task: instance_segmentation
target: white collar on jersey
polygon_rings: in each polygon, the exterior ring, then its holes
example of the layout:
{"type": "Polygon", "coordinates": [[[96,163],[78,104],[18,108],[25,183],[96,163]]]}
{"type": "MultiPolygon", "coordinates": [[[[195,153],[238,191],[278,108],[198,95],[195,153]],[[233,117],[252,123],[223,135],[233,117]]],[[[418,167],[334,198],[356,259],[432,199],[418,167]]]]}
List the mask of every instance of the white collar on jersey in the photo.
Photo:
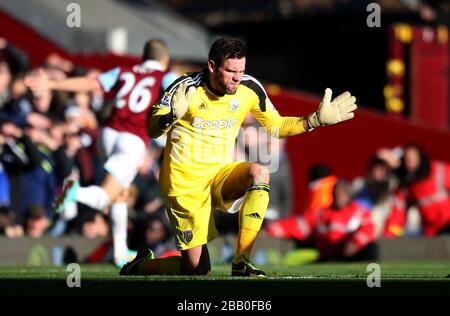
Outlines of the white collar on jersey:
{"type": "Polygon", "coordinates": [[[147,68],[157,70],[164,71],[164,69],[162,65],[158,61],[154,60],[147,60],[141,64],[145,68],[147,68]]]}

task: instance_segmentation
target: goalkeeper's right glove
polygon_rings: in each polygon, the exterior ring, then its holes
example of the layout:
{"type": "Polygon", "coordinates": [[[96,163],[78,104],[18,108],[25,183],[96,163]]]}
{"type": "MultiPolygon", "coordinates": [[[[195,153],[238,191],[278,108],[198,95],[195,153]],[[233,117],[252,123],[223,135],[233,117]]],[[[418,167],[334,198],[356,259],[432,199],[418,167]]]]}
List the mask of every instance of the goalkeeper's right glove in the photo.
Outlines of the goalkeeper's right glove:
{"type": "Polygon", "coordinates": [[[178,85],[172,98],[171,103],[171,108],[174,120],[177,120],[183,117],[187,111],[190,103],[193,99],[196,92],[196,88],[192,86],[188,88],[187,83],[183,82],[178,85]]]}
{"type": "Polygon", "coordinates": [[[331,101],[332,93],[331,89],[327,88],[324,95],[323,99],[317,111],[308,115],[307,120],[310,129],[313,129],[317,127],[335,124],[344,121],[348,120],[354,117],[353,111],[357,110],[356,98],[348,92],[343,93],[331,101]]]}

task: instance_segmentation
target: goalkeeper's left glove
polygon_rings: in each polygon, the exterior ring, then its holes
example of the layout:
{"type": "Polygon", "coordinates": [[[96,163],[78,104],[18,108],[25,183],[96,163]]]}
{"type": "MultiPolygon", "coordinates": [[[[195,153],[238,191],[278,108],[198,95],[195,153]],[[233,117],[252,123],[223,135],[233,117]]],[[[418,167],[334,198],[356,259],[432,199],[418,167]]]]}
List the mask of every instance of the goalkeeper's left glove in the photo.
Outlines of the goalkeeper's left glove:
{"type": "Polygon", "coordinates": [[[345,92],[337,97],[331,102],[332,93],[331,89],[327,88],[324,95],[323,99],[317,111],[308,115],[307,120],[308,124],[311,129],[321,126],[332,125],[344,121],[348,120],[354,117],[353,111],[357,110],[356,98],[349,93],[350,92],[345,92]]]}

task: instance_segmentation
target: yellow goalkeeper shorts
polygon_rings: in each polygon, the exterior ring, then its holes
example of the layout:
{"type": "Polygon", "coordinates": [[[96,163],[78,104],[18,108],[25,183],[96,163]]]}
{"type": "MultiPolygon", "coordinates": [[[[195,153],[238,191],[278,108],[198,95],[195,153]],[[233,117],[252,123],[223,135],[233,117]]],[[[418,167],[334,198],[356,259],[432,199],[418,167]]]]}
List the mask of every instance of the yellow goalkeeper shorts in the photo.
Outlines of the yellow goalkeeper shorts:
{"type": "Polygon", "coordinates": [[[176,245],[179,250],[185,250],[208,243],[216,238],[218,234],[216,227],[212,210],[217,209],[232,213],[237,212],[242,204],[243,197],[235,201],[227,201],[227,204],[223,201],[221,193],[224,182],[237,166],[243,162],[234,162],[223,166],[216,174],[209,184],[202,189],[184,195],[176,196],[166,196],[165,199],[167,210],[173,230],[176,245]]]}

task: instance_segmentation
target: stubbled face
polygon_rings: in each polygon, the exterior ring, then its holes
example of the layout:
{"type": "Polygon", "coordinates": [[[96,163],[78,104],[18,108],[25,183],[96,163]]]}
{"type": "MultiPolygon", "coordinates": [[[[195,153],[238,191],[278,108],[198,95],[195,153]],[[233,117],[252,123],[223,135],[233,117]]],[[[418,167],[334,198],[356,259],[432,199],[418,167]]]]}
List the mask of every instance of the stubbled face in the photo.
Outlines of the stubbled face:
{"type": "Polygon", "coordinates": [[[211,59],[208,63],[208,67],[210,74],[210,82],[213,88],[218,91],[222,93],[232,95],[236,93],[236,92],[245,70],[246,59],[245,57],[240,59],[227,59],[218,67],[211,59]]]}
{"type": "Polygon", "coordinates": [[[420,156],[419,151],[415,148],[407,148],[405,152],[405,159],[404,157],[405,165],[406,169],[408,173],[412,173],[416,172],[420,165],[420,156]]]}

